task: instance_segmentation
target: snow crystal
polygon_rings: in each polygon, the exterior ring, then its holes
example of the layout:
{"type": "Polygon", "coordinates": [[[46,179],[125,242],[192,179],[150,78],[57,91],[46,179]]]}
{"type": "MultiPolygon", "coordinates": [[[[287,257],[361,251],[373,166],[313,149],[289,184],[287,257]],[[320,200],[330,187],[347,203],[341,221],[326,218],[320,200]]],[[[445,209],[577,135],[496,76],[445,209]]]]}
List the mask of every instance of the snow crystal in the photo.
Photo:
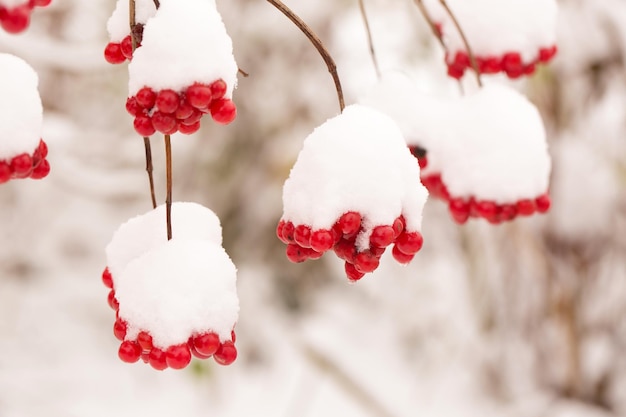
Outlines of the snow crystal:
{"type": "MultiPolygon", "coordinates": [[[[160,205],[155,209],[131,219],[119,227],[106,249],[107,265],[114,279],[116,292],[118,278],[131,261],[167,241],[166,218],[166,205],[160,205]]],[[[219,219],[213,211],[199,204],[188,202],[174,202],[172,206],[172,225],[173,237],[180,239],[197,239],[209,241],[219,246],[222,242],[222,230],[219,219]]]]}
{"type": "Polygon", "coordinates": [[[498,203],[507,203],[529,198],[535,198],[547,191],[551,164],[547,148],[546,134],[542,119],[536,107],[517,91],[501,85],[489,84],[474,94],[459,98],[445,98],[430,97],[421,92],[408,77],[396,74],[384,77],[360,102],[388,114],[397,122],[410,145],[417,145],[427,150],[428,165],[423,172],[429,174],[442,173],[442,179],[452,196],[459,197],[473,196],[498,203]]]}
{"type": "MultiPolygon", "coordinates": [[[[556,42],[557,0],[447,0],[447,3],[459,22],[475,54],[481,56],[500,56],[508,52],[519,52],[524,62],[534,61],[537,57],[539,48],[553,46],[556,42]]],[[[465,51],[465,47],[461,37],[453,22],[441,5],[439,0],[423,0],[435,22],[441,23],[444,39],[449,52],[453,55],[458,51],[465,51]]]]}
{"type": "Polygon", "coordinates": [[[218,79],[223,79],[228,87],[225,97],[230,99],[237,82],[238,67],[234,59],[232,41],[228,35],[220,15],[212,1],[202,0],[162,0],[156,15],[147,22],[144,28],[142,46],[134,54],[133,59],[129,66],[129,95],[134,95],[140,89],[147,86],[154,90],[171,89],[179,91],[197,82],[209,84],[218,79]]]}
{"type": "MultiPolygon", "coordinates": [[[[116,7],[113,13],[107,23],[107,28],[111,42],[120,43],[126,36],[130,35],[130,9],[128,0],[117,0],[116,7]]],[[[156,7],[153,0],[135,0],[135,22],[138,24],[145,24],[156,12],[156,7]]]]}
{"type": "Polygon", "coordinates": [[[315,229],[330,229],[342,214],[351,211],[362,213],[365,231],[358,241],[368,242],[362,236],[369,237],[374,226],[391,225],[398,216],[404,215],[408,230],[418,232],[421,228],[422,212],[428,193],[419,181],[419,167],[406,145],[401,131],[391,118],[373,109],[359,105],[353,105],[346,108],[342,114],[331,119],[317,128],[307,138],[283,190],[284,220],[292,222],[296,225],[305,224],[315,229]]]}
{"type": "Polygon", "coordinates": [[[211,331],[219,335],[221,341],[230,340],[232,330],[238,319],[239,303],[236,291],[236,267],[222,247],[213,242],[198,240],[174,239],[144,254],[130,263],[116,282],[116,297],[120,303],[119,316],[128,324],[126,340],[134,340],[140,331],[146,331],[152,336],[154,345],[162,349],[187,342],[191,335],[205,333],[211,331]]]}
{"type": "Polygon", "coordinates": [[[32,154],[37,147],[41,139],[43,118],[43,109],[38,90],[38,75],[24,60],[9,54],[0,54],[0,113],[1,117],[0,124],[0,160],[9,159],[23,153],[32,154]]]}

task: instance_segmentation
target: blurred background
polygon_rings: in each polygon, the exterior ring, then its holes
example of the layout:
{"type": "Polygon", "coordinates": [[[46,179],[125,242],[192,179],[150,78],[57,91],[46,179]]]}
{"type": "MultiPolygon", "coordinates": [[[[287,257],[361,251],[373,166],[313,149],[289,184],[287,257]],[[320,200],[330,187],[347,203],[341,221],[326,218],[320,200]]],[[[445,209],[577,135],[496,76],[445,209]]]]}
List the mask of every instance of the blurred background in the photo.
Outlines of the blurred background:
{"type": "MultiPolygon", "coordinates": [[[[100,276],[105,264],[104,248],[120,223],[151,208],[142,140],[135,135],[124,107],[127,90],[126,65],[112,66],[103,61],[107,19],[114,7],[114,0],[55,0],[49,8],[36,10],[29,31],[16,37],[0,31],[0,50],[23,57],[38,71],[52,172],[44,181],[13,181],[0,187],[0,417],[194,416],[351,417],[455,416],[583,417],[626,416],[626,3],[622,0],[561,0],[558,57],[532,78],[514,83],[540,108],[548,130],[554,166],[551,184],[553,207],[549,214],[494,227],[478,220],[461,227],[452,222],[443,202],[427,202],[423,230],[426,245],[409,266],[402,267],[385,255],[380,268],[357,284],[349,284],[340,261],[332,256],[298,265],[289,264],[274,231],[282,212],[282,186],[307,134],[338,111],[334,87],[325,65],[304,36],[285,17],[263,0],[217,0],[233,42],[238,63],[251,76],[240,79],[234,98],[240,112],[236,121],[225,128],[206,122],[199,135],[174,137],[174,200],[204,203],[220,216],[224,230],[224,245],[239,269],[240,319],[236,329],[239,359],[227,368],[209,361],[195,362],[184,371],[157,372],[143,364],[126,365],[117,358],[118,343],[111,332],[115,314],[109,309],[100,276]]],[[[373,38],[382,71],[401,70],[412,75],[429,92],[458,95],[458,86],[444,75],[443,53],[411,0],[366,0],[373,38]]],[[[349,104],[376,80],[357,0],[287,2],[320,36],[336,60],[349,104]]],[[[158,199],[164,202],[164,161],[162,141],[152,138],[158,199]]]]}

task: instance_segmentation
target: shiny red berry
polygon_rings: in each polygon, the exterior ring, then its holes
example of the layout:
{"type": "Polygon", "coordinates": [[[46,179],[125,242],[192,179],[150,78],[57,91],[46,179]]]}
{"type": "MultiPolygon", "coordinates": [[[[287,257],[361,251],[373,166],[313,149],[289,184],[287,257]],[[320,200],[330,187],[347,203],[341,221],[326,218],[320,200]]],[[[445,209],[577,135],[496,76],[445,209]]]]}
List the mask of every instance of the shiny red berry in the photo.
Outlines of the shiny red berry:
{"type": "Polygon", "coordinates": [[[203,355],[207,356],[211,356],[217,351],[220,346],[220,340],[218,335],[212,332],[196,336],[193,339],[193,345],[196,350],[203,355]]]}
{"type": "Polygon", "coordinates": [[[132,97],[128,97],[125,106],[128,113],[133,116],[137,116],[143,113],[143,109],[139,104],[134,96],[132,97]]]}
{"type": "Polygon", "coordinates": [[[210,87],[202,84],[197,83],[187,88],[186,93],[185,91],[186,98],[190,105],[198,109],[206,109],[210,104],[212,100],[212,92],[210,87]]]}
{"type": "Polygon", "coordinates": [[[342,233],[347,236],[350,236],[357,233],[360,230],[362,218],[360,214],[356,212],[348,212],[343,214],[340,218],[338,222],[339,227],[342,233]]]}
{"type": "Polygon", "coordinates": [[[180,100],[179,106],[178,107],[175,112],[175,115],[178,120],[183,121],[187,119],[193,115],[194,113],[194,107],[186,100],[180,100]]]}
{"type": "Polygon", "coordinates": [[[133,52],[132,39],[130,35],[129,35],[124,38],[120,44],[120,48],[123,55],[126,59],[130,60],[132,57],[133,52]]]}
{"type": "Polygon", "coordinates": [[[150,116],[146,115],[140,115],[135,118],[133,124],[135,131],[140,135],[144,137],[148,137],[154,134],[156,131],[155,127],[154,127],[150,116]]]}
{"type": "Polygon", "coordinates": [[[168,365],[167,360],[167,353],[162,350],[158,348],[153,348],[150,352],[148,356],[148,362],[153,369],[158,370],[163,370],[167,369],[168,365]]]}
{"type": "Polygon", "coordinates": [[[26,177],[30,174],[33,164],[32,157],[25,153],[17,156],[11,159],[10,166],[14,176],[21,177],[21,178],[26,177]]]}
{"type": "Polygon", "coordinates": [[[8,182],[11,178],[12,172],[10,167],[6,162],[0,161],[0,184],[2,184],[8,182]]]}
{"type": "Polygon", "coordinates": [[[170,114],[166,114],[159,111],[153,113],[151,118],[153,127],[158,131],[164,134],[172,134],[176,132],[177,128],[177,124],[176,120],[174,116],[170,114]]]}
{"type": "Polygon", "coordinates": [[[335,243],[335,239],[333,234],[330,230],[326,230],[320,229],[312,232],[310,242],[311,248],[317,252],[322,253],[329,250],[333,247],[335,243]]]}
{"type": "Polygon", "coordinates": [[[398,238],[394,247],[398,250],[407,255],[413,255],[421,249],[423,245],[423,235],[419,232],[410,232],[404,231],[398,238]]]}
{"type": "Polygon", "coordinates": [[[355,258],[354,265],[358,272],[367,273],[372,272],[378,268],[379,264],[379,258],[370,251],[364,251],[357,254],[355,258]]]}
{"type": "Polygon", "coordinates": [[[174,369],[183,369],[190,363],[191,359],[191,353],[189,348],[187,344],[180,344],[182,345],[170,346],[166,351],[166,361],[168,366],[174,369]]]}
{"type": "Polygon", "coordinates": [[[212,94],[212,99],[215,100],[221,99],[226,93],[227,91],[227,84],[221,79],[214,82],[210,85],[210,89],[212,94]]]}
{"type": "Polygon", "coordinates": [[[393,226],[394,235],[394,239],[397,239],[404,230],[406,226],[404,217],[400,215],[394,222],[392,228],[393,226]]]}
{"type": "Polygon", "coordinates": [[[535,202],[537,207],[537,211],[540,213],[544,213],[548,211],[551,205],[551,200],[548,194],[545,194],[535,199],[535,202]]]}
{"type": "Polygon", "coordinates": [[[15,34],[24,31],[29,26],[31,9],[28,5],[22,5],[10,9],[4,8],[0,8],[0,24],[6,32],[15,34]]]}
{"type": "Polygon", "coordinates": [[[123,53],[121,47],[120,43],[108,43],[104,51],[104,56],[106,61],[111,64],[120,64],[126,61],[126,58],[123,53]]]}
{"type": "Polygon", "coordinates": [[[520,215],[525,216],[529,216],[533,214],[536,210],[537,207],[535,201],[533,200],[528,199],[524,199],[517,202],[517,210],[519,214],[520,215]]]}
{"type": "Polygon", "coordinates": [[[177,127],[178,130],[181,134],[190,135],[200,130],[201,125],[200,121],[197,121],[196,123],[189,125],[182,123],[178,124],[177,127]]]}
{"type": "Polygon", "coordinates": [[[283,227],[282,230],[282,237],[283,242],[288,243],[294,243],[295,241],[294,235],[295,231],[295,227],[292,222],[286,222],[283,227]]]}
{"type": "Polygon", "coordinates": [[[149,110],[155,105],[156,97],[156,93],[152,89],[148,87],[144,87],[137,92],[135,96],[138,104],[144,108],[149,110]]]}
{"type": "Polygon", "coordinates": [[[499,216],[503,221],[509,221],[514,219],[517,215],[517,209],[515,205],[509,204],[505,204],[500,207],[500,211],[499,216]]]}
{"type": "Polygon", "coordinates": [[[141,347],[143,350],[150,351],[153,347],[153,342],[152,337],[148,332],[142,331],[138,334],[137,338],[137,342],[141,347]]]}
{"type": "Polygon", "coordinates": [[[115,336],[118,340],[123,341],[126,336],[127,330],[127,325],[122,319],[118,317],[115,322],[114,324],[113,331],[115,336]]]}
{"type": "Polygon", "coordinates": [[[468,220],[469,216],[469,203],[461,198],[452,199],[449,203],[449,210],[453,218],[456,222],[460,224],[464,224],[468,220]]]}
{"type": "Polygon", "coordinates": [[[396,245],[393,246],[392,251],[392,255],[396,261],[400,263],[401,264],[406,264],[410,263],[413,259],[415,255],[413,254],[407,254],[401,251],[396,244],[396,245]]]}
{"type": "Polygon", "coordinates": [[[224,366],[232,364],[236,360],[237,356],[237,349],[232,341],[225,341],[218,349],[213,356],[214,360],[219,364],[224,366]]]}
{"type": "Polygon", "coordinates": [[[104,285],[108,288],[112,289],[113,287],[113,278],[108,268],[109,267],[105,268],[102,274],[102,280],[104,285]]]}
{"type": "Polygon", "coordinates": [[[213,101],[210,106],[210,112],[212,117],[214,121],[220,124],[229,124],[235,119],[237,114],[237,110],[233,100],[223,98],[213,101]]]}
{"type": "Polygon", "coordinates": [[[378,226],[374,228],[370,237],[370,244],[379,248],[384,248],[391,244],[395,238],[395,234],[393,226],[378,226]]]}
{"type": "Polygon", "coordinates": [[[286,251],[286,255],[289,260],[293,263],[301,263],[305,261],[310,257],[308,255],[309,251],[305,248],[303,248],[296,244],[288,244],[286,251]]]}
{"type": "Polygon", "coordinates": [[[298,225],[294,231],[294,239],[296,243],[300,246],[304,248],[311,248],[311,228],[305,225],[298,225]]]}
{"type": "Polygon", "coordinates": [[[113,290],[111,290],[108,295],[107,298],[108,303],[111,308],[116,311],[119,310],[119,304],[116,298],[115,297],[115,291],[113,290]]]}
{"type": "Polygon", "coordinates": [[[170,90],[161,90],[157,95],[155,102],[156,108],[162,113],[166,114],[170,114],[175,113],[178,108],[180,104],[180,98],[177,92],[170,90]]]}
{"type": "Polygon", "coordinates": [[[341,259],[350,263],[354,263],[354,259],[356,255],[355,241],[353,240],[341,239],[333,248],[336,255],[341,259]]]}
{"type": "Polygon", "coordinates": [[[347,276],[350,281],[357,281],[361,279],[365,275],[364,273],[357,270],[354,265],[348,262],[346,262],[344,266],[345,272],[347,276]]]}
{"type": "Polygon", "coordinates": [[[45,159],[44,159],[40,161],[40,162],[33,170],[30,174],[30,178],[33,179],[37,180],[45,178],[50,172],[50,167],[49,162],[45,159]]]}
{"type": "Polygon", "coordinates": [[[121,360],[128,363],[133,363],[137,362],[140,358],[142,351],[141,347],[135,342],[131,341],[125,341],[121,343],[118,351],[118,355],[121,360]]]}

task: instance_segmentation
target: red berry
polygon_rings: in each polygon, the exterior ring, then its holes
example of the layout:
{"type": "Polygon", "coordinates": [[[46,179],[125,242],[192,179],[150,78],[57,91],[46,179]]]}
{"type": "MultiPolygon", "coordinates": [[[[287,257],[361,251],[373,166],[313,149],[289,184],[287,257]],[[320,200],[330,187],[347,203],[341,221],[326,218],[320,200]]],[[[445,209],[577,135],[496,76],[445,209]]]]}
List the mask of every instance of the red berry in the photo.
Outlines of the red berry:
{"type": "Polygon", "coordinates": [[[156,97],[156,93],[152,89],[148,87],[144,87],[137,92],[135,96],[138,104],[144,108],[149,110],[155,105],[156,97]]]}
{"type": "Polygon", "coordinates": [[[515,52],[511,52],[504,55],[502,59],[502,67],[507,74],[511,78],[517,78],[523,75],[524,70],[522,69],[524,68],[520,54],[515,52]]]}
{"type": "Polygon", "coordinates": [[[366,273],[373,272],[379,265],[379,259],[372,252],[368,251],[364,251],[357,254],[355,258],[354,265],[358,272],[366,273]]]}
{"type": "Polygon", "coordinates": [[[476,209],[479,216],[484,218],[490,221],[495,221],[498,217],[499,208],[494,202],[490,201],[479,201],[477,204],[476,209]]]}
{"type": "Polygon", "coordinates": [[[457,198],[449,201],[449,210],[453,218],[456,222],[460,224],[464,224],[468,220],[469,216],[469,203],[461,198],[457,198]]]}
{"type": "Polygon", "coordinates": [[[296,243],[300,246],[304,248],[311,248],[311,228],[305,225],[298,225],[294,231],[294,239],[296,243]]]}
{"type": "Polygon", "coordinates": [[[23,5],[12,8],[13,9],[0,8],[0,24],[6,32],[15,34],[24,31],[28,26],[30,22],[30,18],[31,8],[26,5],[23,5]]]}
{"type": "Polygon", "coordinates": [[[41,7],[45,7],[49,5],[50,4],[52,0],[34,0],[34,4],[37,6],[41,7]]]}
{"type": "Polygon", "coordinates": [[[520,215],[525,216],[529,216],[535,213],[536,207],[535,201],[529,199],[525,199],[517,202],[517,210],[519,214],[520,215]]]}
{"type": "Polygon", "coordinates": [[[339,228],[344,235],[349,236],[355,234],[360,230],[361,224],[362,219],[360,214],[356,212],[348,212],[343,214],[338,221],[339,228]]]}
{"type": "Polygon", "coordinates": [[[218,349],[213,356],[215,361],[219,364],[224,366],[232,364],[236,360],[237,356],[237,349],[232,341],[225,341],[218,349]]]}
{"type": "Polygon", "coordinates": [[[193,339],[193,345],[196,350],[201,354],[207,356],[211,356],[217,351],[220,346],[220,340],[218,335],[212,332],[196,336],[193,339]]]}
{"type": "Polygon", "coordinates": [[[289,260],[293,263],[300,263],[305,261],[309,258],[308,253],[310,252],[305,249],[307,248],[303,248],[296,244],[288,244],[286,251],[286,255],[289,260]]]}
{"type": "Polygon", "coordinates": [[[378,226],[374,228],[370,237],[370,244],[379,248],[384,248],[391,244],[395,238],[395,234],[393,226],[378,226]]]}
{"type": "Polygon", "coordinates": [[[506,204],[501,206],[499,215],[501,220],[505,221],[509,221],[514,219],[517,215],[517,209],[515,205],[506,204]]]}
{"type": "Polygon", "coordinates": [[[542,63],[546,63],[550,61],[557,53],[558,49],[556,45],[553,46],[548,48],[541,48],[539,52],[539,56],[538,60],[542,63]]]}
{"type": "Polygon", "coordinates": [[[175,113],[176,118],[181,121],[183,121],[187,119],[194,114],[194,107],[185,100],[180,100],[179,106],[178,107],[175,113]]]}
{"type": "Polygon", "coordinates": [[[154,134],[156,130],[153,125],[151,118],[147,115],[140,115],[135,118],[133,124],[135,131],[140,135],[144,137],[148,137],[154,134]]]}
{"type": "Polygon", "coordinates": [[[456,67],[449,65],[448,68],[447,72],[448,76],[449,76],[457,80],[462,78],[464,74],[464,69],[460,69],[456,67]]]}
{"type": "Polygon", "coordinates": [[[190,135],[197,132],[200,129],[201,125],[200,120],[195,123],[190,125],[182,123],[178,124],[177,126],[178,130],[181,134],[190,135]]]}
{"type": "Polygon", "coordinates": [[[137,116],[143,113],[143,109],[138,103],[136,99],[136,97],[132,96],[127,98],[126,104],[125,106],[128,113],[133,116],[137,116]]]}
{"type": "Polygon", "coordinates": [[[118,340],[123,341],[126,336],[127,330],[127,325],[122,319],[118,317],[115,322],[114,324],[113,331],[115,336],[118,340]]]}
{"type": "Polygon", "coordinates": [[[232,330],[231,333],[231,339],[233,343],[236,342],[236,334],[234,330],[232,330]]]}
{"type": "Polygon", "coordinates": [[[551,200],[548,194],[545,194],[535,199],[537,210],[540,213],[544,213],[548,211],[551,205],[551,200]]]}
{"type": "Polygon", "coordinates": [[[152,336],[148,333],[144,331],[142,331],[138,334],[137,339],[137,343],[141,346],[143,350],[150,351],[153,347],[153,341],[152,336]]]}
{"type": "Polygon", "coordinates": [[[112,309],[116,311],[119,310],[119,304],[116,298],[115,297],[115,291],[113,290],[111,290],[108,295],[107,300],[109,305],[112,309]]]}
{"type": "Polygon", "coordinates": [[[181,122],[181,124],[190,125],[192,125],[200,121],[203,115],[199,110],[193,109],[193,110],[192,114],[181,122]]]}
{"type": "Polygon", "coordinates": [[[14,176],[21,178],[27,177],[30,173],[32,169],[33,163],[31,156],[25,153],[17,156],[11,159],[10,166],[14,176]]]}
{"type": "Polygon", "coordinates": [[[237,110],[233,100],[223,98],[213,101],[210,107],[210,111],[214,121],[220,124],[229,124],[236,118],[237,110]]]}
{"type": "Polygon", "coordinates": [[[105,286],[108,288],[112,289],[113,287],[113,278],[108,268],[109,267],[105,268],[102,274],[102,280],[105,286]]]}
{"type": "Polygon", "coordinates": [[[148,362],[153,369],[158,370],[163,370],[167,369],[168,365],[167,360],[167,353],[162,350],[158,348],[153,348],[150,352],[148,356],[148,362]]]}
{"type": "Polygon", "coordinates": [[[319,253],[323,253],[329,250],[333,247],[335,243],[335,239],[332,231],[320,229],[315,231],[311,235],[310,244],[312,249],[319,253]]]}
{"type": "Polygon", "coordinates": [[[37,180],[45,178],[49,173],[50,171],[50,167],[49,162],[45,159],[44,159],[40,161],[40,162],[30,174],[30,178],[33,179],[37,180]]]}
{"type": "Polygon", "coordinates": [[[212,92],[210,87],[202,84],[197,83],[189,87],[188,87],[185,93],[187,100],[189,104],[197,109],[203,109],[207,108],[210,104],[212,99],[212,92]]]}
{"type": "Polygon", "coordinates": [[[120,64],[125,62],[126,58],[123,53],[121,47],[120,43],[108,43],[104,51],[104,56],[106,61],[111,64],[120,64]]]}
{"type": "Polygon", "coordinates": [[[155,102],[157,109],[161,112],[166,114],[170,114],[175,113],[178,108],[180,104],[180,99],[179,94],[172,90],[161,90],[157,95],[155,102]]]}
{"type": "Polygon", "coordinates": [[[333,247],[334,251],[339,258],[350,263],[354,263],[354,260],[356,255],[355,240],[342,239],[333,247]]]}
{"type": "Polygon", "coordinates": [[[130,60],[132,58],[133,50],[132,39],[130,35],[129,35],[124,38],[120,44],[120,48],[122,53],[126,59],[130,60]]]}
{"type": "Polygon", "coordinates": [[[171,346],[167,349],[166,354],[166,361],[168,366],[174,369],[183,369],[190,363],[191,359],[191,353],[189,348],[187,344],[180,344],[182,345],[171,346]]]}
{"type": "Polygon", "coordinates": [[[158,131],[164,134],[172,134],[176,132],[177,128],[177,124],[176,120],[174,116],[170,114],[166,114],[159,111],[155,111],[151,117],[153,127],[158,131]]]}
{"type": "Polygon", "coordinates": [[[48,154],[48,148],[46,143],[42,140],[40,140],[37,150],[38,153],[42,159],[46,158],[48,154]]]}
{"type": "Polygon", "coordinates": [[[283,241],[286,243],[293,243],[295,242],[294,233],[295,232],[295,228],[292,222],[288,222],[284,224],[282,231],[283,241]]]}
{"type": "Polygon", "coordinates": [[[200,359],[207,359],[211,357],[213,355],[205,355],[197,351],[197,350],[193,344],[194,343],[190,340],[188,343],[188,345],[193,356],[200,359]]]}
{"type": "Polygon", "coordinates": [[[401,251],[396,244],[392,249],[392,254],[395,260],[401,264],[406,264],[410,263],[413,259],[415,255],[413,254],[406,254],[401,251]]]}
{"type": "Polygon", "coordinates": [[[284,243],[286,244],[289,243],[286,239],[283,238],[283,232],[285,224],[285,223],[282,219],[278,224],[276,230],[276,234],[279,239],[280,240],[284,243]]]}
{"type": "Polygon", "coordinates": [[[118,355],[121,360],[128,363],[134,363],[138,361],[141,355],[142,351],[141,347],[135,342],[129,341],[125,341],[121,343],[119,348],[118,355]]]}
{"type": "Polygon", "coordinates": [[[220,99],[226,94],[227,90],[227,85],[224,81],[220,79],[212,83],[210,86],[213,101],[214,100],[220,99]]]}
{"type": "Polygon", "coordinates": [[[2,184],[8,182],[11,178],[12,172],[10,167],[6,162],[0,161],[0,184],[2,184]]]}
{"type": "Polygon", "coordinates": [[[418,164],[421,170],[427,167],[428,163],[428,162],[427,158],[423,157],[424,158],[417,158],[418,160],[418,164]]]}
{"type": "Polygon", "coordinates": [[[420,232],[410,232],[404,231],[398,238],[394,247],[396,249],[407,255],[413,255],[421,249],[423,245],[423,237],[420,232]]]}
{"type": "Polygon", "coordinates": [[[394,239],[397,239],[404,230],[406,226],[405,221],[403,216],[399,216],[394,222],[393,227],[392,225],[394,232],[394,239]]]}
{"type": "Polygon", "coordinates": [[[365,274],[364,273],[357,270],[354,265],[348,262],[346,262],[344,268],[347,276],[349,280],[353,281],[357,281],[361,279],[365,274]]]}
{"type": "Polygon", "coordinates": [[[500,60],[495,57],[486,57],[481,60],[480,65],[480,72],[486,74],[495,74],[501,71],[502,68],[500,64],[500,60]]]}
{"type": "Polygon", "coordinates": [[[532,63],[530,64],[528,64],[523,67],[523,74],[526,75],[531,75],[535,72],[536,68],[536,64],[532,63]]]}

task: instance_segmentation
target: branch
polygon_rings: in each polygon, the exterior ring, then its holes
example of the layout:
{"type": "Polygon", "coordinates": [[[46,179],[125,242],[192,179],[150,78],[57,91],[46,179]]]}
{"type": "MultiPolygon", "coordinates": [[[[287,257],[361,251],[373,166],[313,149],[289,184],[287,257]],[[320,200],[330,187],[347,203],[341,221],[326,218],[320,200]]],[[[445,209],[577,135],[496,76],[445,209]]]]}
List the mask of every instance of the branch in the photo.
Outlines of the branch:
{"type": "Polygon", "coordinates": [[[462,29],[458,20],[450,8],[445,0],[439,0],[441,5],[442,5],[452,20],[461,37],[466,49],[469,56],[471,65],[474,70],[479,87],[483,86],[479,70],[475,56],[471,47],[463,30],[462,29]]]}
{"type": "Polygon", "coordinates": [[[279,0],[266,0],[287,17],[304,33],[323,58],[334,81],[338,98],[341,111],[345,108],[344,98],[340,80],[337,71],[336,65],[332,57],[320,39],[304,21],[279,0]]]}
{"type": "Polygon", "coordinates": [[[167,185],[166,206],[166,212],[167,234],[168,240],[172,240],[172,223],[171,219],[172,199],[172,158],[171,143],[171,139],[170,135],[164,135],[166,156],[166,181],[167,185]]]}
{"type": "Polygon", "coordinates": [[[159,0],[154,0],[155,7],[158,9],[160,7],[160,3],[159,0]]]}
{"type": "Polygon", "coordinates": [[[381,79],[381,74],[376,55],[372,37],[371,30],[364,3],[364,0],[359,0],[359,6],[362,18],[365,26],[369,48],[371,58],[378,78],[381,79]]]}
{"type": "Polygon", "coordinates": [[[437,28],[432,17],[424,5],[422,0],[415,0],[415,3],[419,9],[422,15],[428,24],[433,34],[440,44],[443,50],[448,50],[444,43],[442,37],[441,32],[437,28]]]}

